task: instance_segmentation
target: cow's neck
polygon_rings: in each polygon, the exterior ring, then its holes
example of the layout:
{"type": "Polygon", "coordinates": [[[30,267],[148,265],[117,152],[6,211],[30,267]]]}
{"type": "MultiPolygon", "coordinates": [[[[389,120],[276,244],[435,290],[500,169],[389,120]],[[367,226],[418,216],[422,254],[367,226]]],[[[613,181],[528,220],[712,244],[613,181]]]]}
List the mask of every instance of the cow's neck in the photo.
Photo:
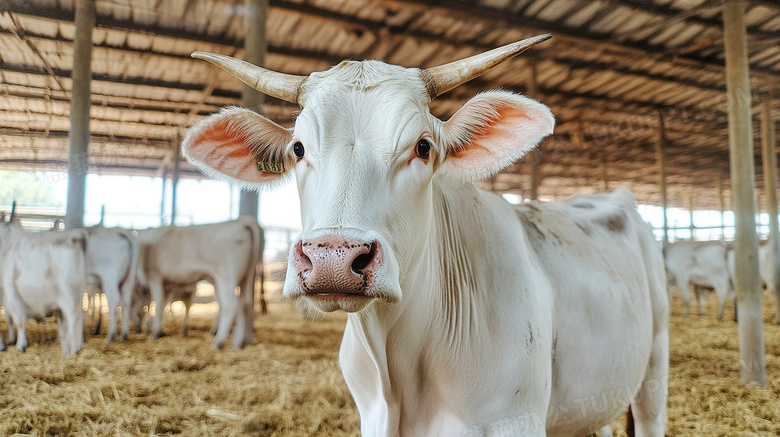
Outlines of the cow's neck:
{"type": "MultiPolygon", "coordinates": [[[[407,274],[402,277],[402,302],[393,306],[377,305],[370,311],[350,315],[345,338],[351,338],[342,348],[342,354],[353,354],[356,347],[366,363],[370,360],[376,373],[370,373],[378,385],[373,402],[386,402],[390,435],[394,434],[392,427],[397,426],[400,404],[410,399],[421,405],[440,405],[445,402],[435,381],[464,381],[454,373],[469,367],[464,362],[486,352],[487,336],[496,334],[487,326],[501,326],[502,306],[512,304],[498,295],[491,272],[496,272],[496,262],[503,262],[500,254],[493,253],[485,244],[496,239],[491,233],[495,214],[486,214],[474,187],[455,187],[435,182],[431,193],[433,209],[428,236],[408,259],[414,260],[401,267],[407,274]]],[[[361,378],[360,387],[364,387],[366,369],[356,369],[346,355],[341,360],[348,384],[351,378],[361,378]],[[360,377],[352,373],[363,373],[360,377]]],[[[356,400],[360,405],[362,396],[356,395],[356,400]]],[[[362,420],[366,420],[365,412],[361,411],[362,420]]],[[[421,415],[431,414],[420,410],[421,415]]]]}

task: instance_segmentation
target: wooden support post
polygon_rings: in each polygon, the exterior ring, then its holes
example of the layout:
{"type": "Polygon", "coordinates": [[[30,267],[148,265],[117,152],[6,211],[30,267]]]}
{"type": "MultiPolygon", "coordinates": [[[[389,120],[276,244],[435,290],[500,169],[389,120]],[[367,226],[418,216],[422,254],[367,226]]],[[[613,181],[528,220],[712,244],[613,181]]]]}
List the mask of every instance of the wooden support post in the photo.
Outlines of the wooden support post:
{"type": "Polygon", "coordinates": [[[181,155],[179,138],[177,134],[174,140],[175,153],[173,156],[173,174],[172,178],[171,201],[171,217],[170,224],[175,226],[175,222],[177,213],[177,198],[178,184],[180,176],[180,167],[181,155]]]}
{"type": "Polygon", "coordinates": [[[777,181],[776,135],[771,108],[771,101],[768,97],[761,103],[762,125],[762,143],[764,178],[764,190],[766,194],[767,207],[769,216],[769,240],[767,244],[771,245],[773,255],[773,273],[771,279],[770,289],[775,290],[776,304],[775,323],[780,325],[780,242],[778,238],[778,214],[777,181]]]}
{"type": "Polygon", "coordinates": [[[160,215],[160,226],[165,226],[165,203],[166,199],[167,177],[167,166],[164,165],[162,169],[162,183],[161,192],[160,215]]]}
{"type": "Polygon", "coordinates": [[[719,176],[718,181],[718,189],[719,203],[721,226],[721,241],[725,241],[725,201],[722,177],[719,176]]]}
{"type": "MultiPolygon", "coordinates": [[[[537,163],[538,152],[534,148],[528,155],[530,159],[530,197],[533,201],[538,199],[538,189],[539,181],[537,163]]],[[[536,98],[538,91],[536,77],[537,79],[537,72],[536,63],[534,60],[530,60],[530,68],[529,75],[527,97],[536,98]]]]}
{"type": "Polygon", "coordinates": [[[88,171],[88,154],[90,111],[91,104],[90,97],[91,70],[92,36],[95,19],[95,0],[77,0],[75,7],[75,27],[72,77],[68,170],[68,190],[65,221],[65,228],[70,229],[83,227],[83,221],[85,202],[86,178],[88,171]]]}
{"type": "Polygon", "coordinates": [[[745,385],[754,382],[763,387],[766,383],[761,292],[759,279],[754,197],[754,183],[755,179],[748,55],[746,32],[744,21],[744,0],[723,0],[724,36],[727,92],[729,97],[728,119],[732,199],[736,225],[735,244],[735,286],[737,295],[741,368],[741,382],[745,385]]]}
{"type": "MultiPolygon", "coordinates": [[[[265,55],[267,50],[266,27],[266,20],[268,4],[268,0],[245,0],[244,4],[245,18],[244,16],[245,34],[244,46],[246,61],[258,66],[263,66],[265,62],[265,55]]],[[[250,215],[258,218],[259,198],[259,193],[241,190],[239,201],[239,215],[250,215]]],[[[242,105],[257,112],[262,114],[262,108],[265,98],[263,94],[244,84],[242,92],[242,105]]]]}
{"type": "Polygon", "coordinates": [[[662,112],[658,111],[659,127],[659,131],[658,140],[656,144],[656,159],[658,167],[661,199],[661,204],[663,211],[663,244],[667,244],[669,241],[668,234],[669,232],[667,214],[667,195],[666,172],[665,166],[666,156],[665,147],[666,149],[665,126],[662,112]]]}

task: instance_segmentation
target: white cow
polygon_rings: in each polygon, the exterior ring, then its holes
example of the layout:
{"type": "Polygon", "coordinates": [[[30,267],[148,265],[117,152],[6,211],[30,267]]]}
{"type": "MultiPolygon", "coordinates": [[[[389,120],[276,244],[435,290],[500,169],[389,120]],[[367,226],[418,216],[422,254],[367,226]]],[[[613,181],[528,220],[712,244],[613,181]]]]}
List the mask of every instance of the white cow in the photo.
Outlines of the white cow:
{"type": "Polygon", "coordinates": [[[82,300],[85,287],[86,248],[88,236],[85,230],[74,230],[62,232],[49,232],[27,233],[13,220],[7,225],[0,226],[0,238],[3,256],[0,266],[6,309],[10,313],[18,335],[16,346],[22,352],[28,347],[25,327],[28,316],[48,316],[53,312],[57,313],[59,337],[63,355],[75,354],[81,349],[83,342],[83,317],[82,300]]]}
{"type": "Polygon", "coordinates": [[[684,241],[666,245],[665,250],[665,259],[669,283],[679,289],[683,299],[685,316],[690,313],[690,284],[696,288],[699,306],[699,314],[703,315],[705,311],[705,294],[700,287],[712,287],[718,299],[718,318],[722,319],[726,301],[734,295],[732,288],[727,259],[727,245],[719,241],[684,241]]]}
{"type": "MultiPolygon", "coordinates": [[[[182,330],[182,335],[187,337],[188,331],[188,325],[190,309],[195,297],[197,283],[183,284],[164,283],[164,303],[163,308],[173,302],[179,301],[183,303],[185,307],[185,313],[182,330]]],[[[144,318],[146,318],[147,331],[151,331],[151,322],[150,305],[152,301],[151,294],[148,286],[137,285],[133,296],[132,311],[134,324],[136,322],[136,332],[140,333],[144,318]]]]}
{"type": "MultiPolygon", "coordinates": [[[[759,267],[759,273],[762,284],[762,286],[766,287],[766,291],[772,295],[776,293],[774,289],[774,282],[772,277],[775,259],[773,252],[773,246],[770,240],[765,240],[760,242],[758,247],[759,267]]],[[[732,279],[735,278],[735,253],[733,245],[729,245],[727,254],[729,274],[732,279]]],[[[780,324],[780,320],[776,315],[774,323],[780,324]]]]}
{"type": "MultiPolygon", "coordinates": [[[[130,329],[130,312],[136,273],[137,252],[135,240],[130,230],[118,228],[106,228],[100,226],[88,229],[90,239],[87,248],[87,264],[88,282],[93,290],[99,288],[106,296],[109,309],[109,325],[107,337],[108,342],[113,341],[116,335],[117,315],[117,308],[121,306],[123,314],[120,340],[126,340],[130,329]]],[[[98,312],[98,327],[100,316],[98,312]]]]}
{"type": "Polygon", "coordinates": [[[549,36],[543,36],[502,47],[452,64],[425,70],[389,65],[379,61],[344,62],[328,70],[301,77],[279,74],[221,55],[195,54],[222,67],[262,92],[303,106],[294,128],[288,130],[250,110],[231,107],[192,126],[182,146],[187,159],[207,173],[252,188],[279,181],[286,172],[296,174],[304,230],[292,247],[283,294],[325,312],[343,310],[349,313],[340,353],[340,366],[359,410],[362,436],[443,436],[480,435],[567,436],[586,435],[608,424],[630,405],[639,436],[664,436],[668,364],[668,310],[662,254],[650,230],[635,210],[634,197],[623,189],[607,195],[579,196],[558,203],[534,203],[513,207],[498,196],[478,189],[468,182],[495,174],[530,150],[553,129],[554,120],[547,106],[505,90],[479,93],[444,123],[429,113],[429,101],[549,36]]]}
{"type": "Polygon", "coordinates": [[[260,262],[264,243],[262,231],[254,218],[245,216],[230,222],[184,227],[168,227],[139,232],[138,242],[140,255],[138,281],[141,286],[148,286],[156,307],[152,338],[157,338],[162,335],[162,310],[169,299],[165,295],[165,287],[194,289],[194,284],[201,280],[207,280],[214,284],[216,297],[220,307],[215,343],[217,348],[223,345],[235,320],[236,324],[232,343],[234,347],[241,347],[251,342],[254,316],[254,287],[256,266],[260,262]],[[235,286],[240,286],[240,298],[235,298],[235,286]]]}

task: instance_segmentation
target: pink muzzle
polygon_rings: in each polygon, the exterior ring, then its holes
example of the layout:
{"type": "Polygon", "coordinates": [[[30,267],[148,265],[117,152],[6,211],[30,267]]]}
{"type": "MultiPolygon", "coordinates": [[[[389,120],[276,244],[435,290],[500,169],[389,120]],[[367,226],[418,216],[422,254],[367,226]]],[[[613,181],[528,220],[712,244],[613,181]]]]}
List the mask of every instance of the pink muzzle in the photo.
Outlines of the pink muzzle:
{"type": "Polygon", "coordinates": [[[382,248],[377,241],[370,242],[346,239],[335,235],[331,235],[307,240],[299,240],[295,246],[293,254],[293,261],[299,283],[305,294],[314,296],[319,295],[325,297],[331,295],[364,295],[373,283],[376,270],[382,263],[382,248]]]}

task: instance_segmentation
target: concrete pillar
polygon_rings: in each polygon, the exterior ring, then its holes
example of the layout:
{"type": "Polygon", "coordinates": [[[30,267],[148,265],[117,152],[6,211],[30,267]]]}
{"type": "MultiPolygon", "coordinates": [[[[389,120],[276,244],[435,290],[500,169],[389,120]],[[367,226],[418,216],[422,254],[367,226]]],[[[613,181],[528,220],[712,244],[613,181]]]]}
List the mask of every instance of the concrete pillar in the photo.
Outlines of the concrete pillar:
{"type": "Polygon", "coordinates": [[[665,164],[666,158],[666,147],[665,128],[663,115],[660,110],[658,113],[659,125],[659,133],[658,140],[656,144],[656,159],[658,167],[661,199],[661,205],[663,209],[663,245],[669,242],[668,236],[669,232],[667,214],[667,195],[666,172],[665,164]]]}
{"type": "MultiPolygon", "coordinates": [[[[245,18],[244,22],[246,35],[244,40],[245,60],[255,65],[263,66],[265,62],[265,55],[267,50],[266,29],[266,21],[268,0],[245,0],[244,5],[245,18]]],[[[258,193],[241,190],[239,204],[239,215],[247,215],[258,216],[259,200],[258,193]]],[[[242,92],[242,105],[257,112],[262,114],[262,105],[265,99],[263,94],[244,84],[242,92]]]]}
{"type": "Polygon", "coordinates": [[[749,74],[748,54],[743,0],[723,0],[724,36],[727,92],[730,98],[728,117],[732,199],[736,225],[735,246],[735,286],[737,295],[741,368],[741,382],[745,385],[754,382],[761,386],[766,384],[765,369],[761,290],[759,279],[754,197],[754,183],[755,179],[749,74]]]}
{"type": "Polygon", "coordinates": [[[85,203],[86,176],[88,172],[88,145],[89,141],[91,64],[92,39],[96,10],[94,0],[77,0],[75,7],[75,26],[71,100],[68,171],[68,190],[66,207],[65,228],[70,229],[82,227],[85,203]]]}
{"type": "Polygon", "coordinates": [[[778,214],[777,181],[776,135],[771,108],[771,102],[768,97],[761,103],[762,125],[762,143],[764,178],[764,190],[766,194],[767,206],[769,217],[769,240],[767,244],[771,245],[774,256],[773,263],[773,269],[771,289],[775,290],[776,304],[775,324],[780,324],[780,242],[778,238],[778,214]]]}
{"type": "MultiPolygon", "coordinates": [[[[538,190],[539,180],[537,164],[537,153],[535,148],[529,155],[530,159],[530,197],[533,201],[538,199],[538,190]]],[[[536,61],[530,60],[530,67],[527,96],[531,98],[536,98],[538,93],[537,83],[536,79],[537,75],[536,61]]]]}

